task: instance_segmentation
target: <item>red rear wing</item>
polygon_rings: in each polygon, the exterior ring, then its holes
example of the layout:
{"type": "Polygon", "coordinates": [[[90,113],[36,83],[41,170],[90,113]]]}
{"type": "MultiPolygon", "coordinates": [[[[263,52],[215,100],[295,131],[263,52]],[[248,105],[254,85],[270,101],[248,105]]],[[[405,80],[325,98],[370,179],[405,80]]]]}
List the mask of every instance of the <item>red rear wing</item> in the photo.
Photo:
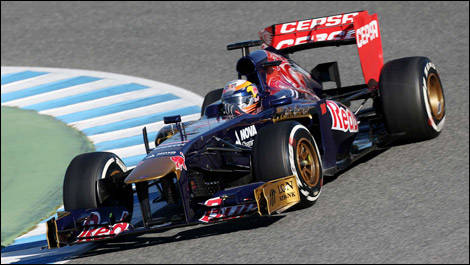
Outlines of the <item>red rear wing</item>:
{"type": "Polygon", "coordinates": [[[362,69],[365,81],[371,87],[376,87],[383,64],[383,52],[377,14],[369,15],[367,11],[358,11],[349,13],[277,24],[268,27],[259,33],[260,37],[266,44],[286,53],[290,53],[306,49],[321,47],[346,45],[356,43],[357,45],[362,69]]]}

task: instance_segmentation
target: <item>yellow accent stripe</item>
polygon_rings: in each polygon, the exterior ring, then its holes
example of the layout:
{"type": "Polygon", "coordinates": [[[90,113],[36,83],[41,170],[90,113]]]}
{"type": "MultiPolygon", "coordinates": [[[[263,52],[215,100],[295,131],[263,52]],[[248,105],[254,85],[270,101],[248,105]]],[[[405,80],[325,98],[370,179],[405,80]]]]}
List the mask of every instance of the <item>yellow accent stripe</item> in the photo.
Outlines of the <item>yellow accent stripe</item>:
{"type": "Polygon", "coordinates": [[[237,91],[240,89],[245,87],[246,86],[251,84],[251,82],[247,81],[246,81],[240,85],[236,86],[235,89],[237,91]]]}

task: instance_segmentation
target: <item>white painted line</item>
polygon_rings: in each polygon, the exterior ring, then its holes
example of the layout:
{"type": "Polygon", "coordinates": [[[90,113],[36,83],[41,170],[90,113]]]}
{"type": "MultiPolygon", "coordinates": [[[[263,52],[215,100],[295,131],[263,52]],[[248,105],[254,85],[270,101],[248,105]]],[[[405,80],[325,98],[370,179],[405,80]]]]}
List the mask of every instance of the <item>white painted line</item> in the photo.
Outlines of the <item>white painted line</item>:
{"type": "Polygon", "coordinates": [[[24,71],[31,70],[31,67],[13,66],[1,66],[1,74],[13,73],[20,72],[24,71]]]}
{"type": "MultiPolygon", "coordinates": [[[[106,151],[114,153],[123,159],[127,157],[146,154],[145,147],[145,146],[142,142],[142,144],[131,146],[123,148],[108,150],[106,151]]],[[[149,147],[151,148],[155,148],[155,145],[153,141],[149,141],[149,147]]]]}
{"type": "MultiPolygon", "coordinates": [[[[100,134],[89,136],[87,137],[95,143],[114,140],[131,136],[142,135],[142,130],[145,125],[148,133],[157,131],[165,125],[162,120],[158,122],[152,123],[135,127],[100,134]]],[[[195,120],[199,118],[201,114],[193,114],[189,115],[182,116],[182,122],[188,121],[195,120]]],[[[150,138],[149,141],[153,141],[150,138]]]]}
{"type": "Polygon", "coordinates": [[[6,67],[2,66],[1,69],[1,75],[3,75],[13,73],[24,71],[23,69],[19,70],[18,69],[17,67],[6,67]]]}
{"type": "Polygon", "coordinates": [[[183,99],[178,99],[160,103],[154,104],[147,106],[124,111],[107,115],[81,121],[69,123],[72,126],[80,130],[111,123],[129,119],[163,112],[168,111],[175,109],[193,105],[192,103],[187,101],[183,99]]]}
{"type": "Polygon", "coordinates": [[[27,263],[28,261],[27,259],[48,257],[46,256],[51,255],[64,255],[68,254],[71,255],[75,255],[82,252],[88,250],[94,246],[90,243],[84,243],[84,244],[49,250],[50,249],[46,249],[38,250],[38,247],[2,253],[1,260],[2,264],[6,263],[21,262],[27,263]]]}
{"type": "MultiPolygon", "coordinates": [[[[16,91],[35,86],[46,84],[48,83],[66,79],[70,78],[77,75],[66,74],[58,73],[51,73],[49,74],[41,75],[36,77],[23,80],[6,84],[1,86],[1,93],[7,93],[16,91]]],[[[24,70],[26,69],[21,69],[24,70]]]]}
{"type": "Polygon", "coordinates": [[[70,261],[68,260],[64,260],[62,261],[50,263],[53,264],[64,264],[70,261]]]}
{"type": "Polygon", "coordinates": [[[85,75],[92,76],[105,79],[111,79],[124,80],[127,82],[132,82],[151,87],[155,87],[165,92],[172,93],[185,99],[197,105],[202,105],[203,97],[195,93],[176,86],[152,80],[132,76],[110,73],[96,71],[76,69],[35,67],[16,67],[1,67],[6,69],[11,68],[16,69],[19,71],[29,70],[34,71],[41,71],[55,73],[61,73],[75,75],[85,75]]]}
{"type": "Polygon", "coordinates": [[[92,82],[74,86],[69,87],[62,89],[57,90],[28,97],[21,98],[4,103],[4,105],[22,107],[30,105],[44,102],[48,101],[62,98],[79,94],[92,91],[116,85],[123,83],[116,80],[111,80],[99,80],[92,82]]]}
{"type": "Polygon", "coordinates": [[[153,88],[144,89],[120,94],[102,98],[69,105],[62,107],[55,108],[42,111],[38,113],[43,114],[55,116],[59,116],[77,112],[91,109],[106,106],[117,103],[129,100],[143,98],[163,93],[157,89],[153,88]]]}
{"type": "Polygon", "coordinates": [[[39,223],[36,227],[36,228],[26,234],[23,235],[17,238],[18,239],[27,238],[33,236],[44,234],[45,235],[47,231],[47,227],[46,223],[39,223]]]}

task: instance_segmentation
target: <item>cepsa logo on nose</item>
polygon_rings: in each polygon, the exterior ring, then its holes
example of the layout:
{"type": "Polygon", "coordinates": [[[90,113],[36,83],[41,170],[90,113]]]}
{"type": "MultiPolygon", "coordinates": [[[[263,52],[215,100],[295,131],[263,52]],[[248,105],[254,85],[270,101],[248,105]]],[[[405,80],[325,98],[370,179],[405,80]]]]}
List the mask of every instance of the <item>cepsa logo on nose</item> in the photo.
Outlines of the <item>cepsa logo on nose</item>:
{"type": "Polygon", "coordinates": [[[311,30],[318,26],[334,26],[342,24],[353,23],[353,17],[358,15],[360,13],[351,13],[342,15],[338,15],[327,17],[317,18],[300,21],[291,22],[283,24],[282,25],[279,33],[282,34],[292,33],[298,31],[311,30]]]}

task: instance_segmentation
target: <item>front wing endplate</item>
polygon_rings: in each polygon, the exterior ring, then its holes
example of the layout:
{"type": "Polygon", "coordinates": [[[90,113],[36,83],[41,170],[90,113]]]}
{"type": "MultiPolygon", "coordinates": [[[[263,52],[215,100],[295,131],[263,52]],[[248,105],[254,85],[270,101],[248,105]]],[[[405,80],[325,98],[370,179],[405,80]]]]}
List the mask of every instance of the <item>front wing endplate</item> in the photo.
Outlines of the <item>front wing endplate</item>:
{"type": "Polygon", "coordinates": [[[260,215],[270,215],[274,212],[280,213],[286,210],[299,202],[300,202],[300,195],[296,181],[296,177],[293,175],[278,179],[267,182],[254,190],[255,199],[258,207],[258,211],[260,215]]]}

